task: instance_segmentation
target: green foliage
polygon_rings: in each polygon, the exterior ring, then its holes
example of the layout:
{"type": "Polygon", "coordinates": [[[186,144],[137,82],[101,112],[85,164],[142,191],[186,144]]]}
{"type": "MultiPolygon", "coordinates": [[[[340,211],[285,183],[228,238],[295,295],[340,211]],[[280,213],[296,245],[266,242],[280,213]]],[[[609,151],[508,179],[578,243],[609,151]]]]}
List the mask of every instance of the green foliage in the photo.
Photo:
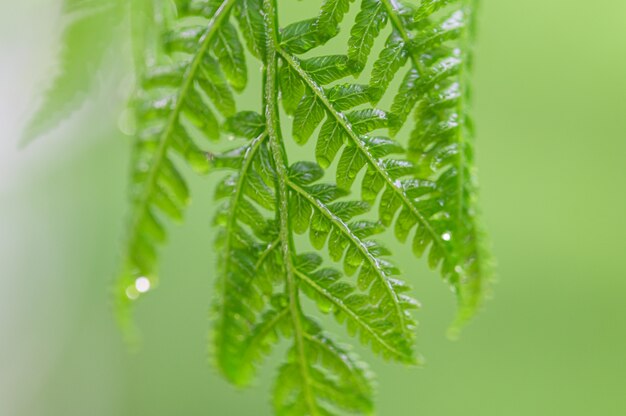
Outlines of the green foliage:
{"type": "Polygon", "coordinates": [[[54,127],[73,112],[78,109],[85,99],[88,92],[92,89],[94,82],[94,75],[102,61],[107,51],[107,46],[111,43],[120,27],[119,23],[122,16],[122,0],[111,0],[99,5],[98,1],[80,0],[63,0],[63,12],[68,22],[62,37],[62,47],[59,60],[59,71],[45,95],[38,111],[30,121],[22,137],[22,142],[26,143],[54,127]]]}
{"type": "Polygon", "coordinates": [[[414,6],[397,0],[362,0],[351,28],[346,55],[327,55],[318,50],[338,33],[353,0],[323,0],[319,15],[280,28],[276,0],[179,0],[164,3],[144,0],[145,5],[131,8],[138,80],[132,103],[136,118],[131,196],[131,214],[122,269],[115,289],[120,321],[129,326],[130,305],[156,281],[158,249],[167,236],[165,222],[182,220],[190,195],[181,166],[187,165],[200,174],[216,171],[226,172],[218,182],[215,198],[220,204],[215,217],[218,276],[213,313],[212,357],[225,378],[241,387],[253,381],[257,368],[281,339],[290,342],[286,360],[279,370],[272,401],[278,415],[371,414],[371,378],[364,364],[346,347],[338,345],[313,317],[314,309],[333,316],[350,334],[381,357],[407,364],[419,364],[414,345],[416,324],[411,312],[419,307],[389,251],[374,236],[391,230],[400,242],[409,240],[416,257],[425,256],[431,268],[438,269],[458,297],[459,313],[453,329],[458,330],[481,306],[491,275],[489,259],[477,219],[475,169],[473,163],[473,130],[468,111],[472,37],[475,7],[470,0],[425,0],[414,6]],[[263,67],[262,107],[257,111],[236,111],[236,94],[248,87],[247,61],[252,59],[263,67]],[[293,116],[292,139],[300,146],[314,140],[314,160],[288,161],[283,112],[293,116]],[[224,152],[200,150],[228,135],[237,145],[224,152]],[[375,42],[386,31],[387,40],[377,57],[372,56],[375,42]],[[390,93],[392,105],[387,111],[377,106],[390,93]],[[413,129],[404,143],[392,138],[408,129],[413,129]]]}
{"type": "Polygon", "coordinates": [[[247,78],[244,52],[235,29],[228,21],[235,1],[222,3],[214,2],[203,4],[192,3],[178,14],[164,9],[156,31],[159,41],[154,53],[154,61],[142,74],[133,102],[138,126],[134,148],[131,196],[132,212],[128,227],[127,246],[121,273],[116,285],[118,312],[124,325],[129,325],[128,308],[138,295],[134,283],[139,276],[154,281],[156,275],[157,247],[165,238],[164,220],[180,220],[189,201],[189,190],[174,158],[178,156],[199,173],[207,173],[210,168],[210,156],[198,148],[198,141],[219,140],[220,127],[217,115],[218,110],[224,116],[231,116],[235,111],[235,102],[232,90],[240,90],[245,87],[247,78]],[[200,16],[207,19],[207,25],[188,24],[200,16]]]}

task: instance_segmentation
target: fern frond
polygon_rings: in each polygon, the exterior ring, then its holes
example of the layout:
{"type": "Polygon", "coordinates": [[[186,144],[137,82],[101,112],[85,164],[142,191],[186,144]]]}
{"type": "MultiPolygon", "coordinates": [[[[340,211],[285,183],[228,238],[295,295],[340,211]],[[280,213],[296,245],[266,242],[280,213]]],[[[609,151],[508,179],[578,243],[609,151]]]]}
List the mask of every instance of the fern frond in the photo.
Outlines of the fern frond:
{"type": "Polygon", "coordinates": [[[362,182],[362,198],[368,202],[375,202],[380,194],[383,194],[378,207],[381,221],[385,226],[390,226],[398,210],[403,208],[396,222],[397,233],[408,234],[410,230],[417,226],[414,242],[415,252],[420,255],[431,245],[429,261],[434,268],[443,260],[444,273],[448,274],[454,267],[450,244],[446,240],[446,231],[439,231],[440,227],[436,226],[437,216],[443,216],[443,210],[433,195],[422,195],[419,200],[412,196],[421,192],[413,189],[415,182],[410,178],[417,173],[417,168],[409,161],[380,156],[374,153],[381,148],[372,148],[372,143],[367,134],[390,125],[390,116],[384,111],[373,108],[353,111],[346,114],[335,107],[326,94],[323,87],[302,67],[298,58],[279,48],[284,63],[297,75],[308,90],[299,105],[294,120],[294,131],[299,132],[300,141],[316,128],[326,115],[326,123],[320,131],[318,146],[318,161],[323,167],[331,164],[338,150],[342,148],[345,141],[349,144],[344,149],[346,163],[342,164],[343,169],[338,169],[337,180],[346,186],[350,185],[357,173],[366,168],[365,177],[362,182]],[[299,110],[308,117],[298,117],[299,110]]]}
{"type": "MultiPolygon", "coordinates": [[[[368,368],[346,347],[340,346],[316,323],[304,295],[324,314],[331,314],[352,336],[383,358],[411,365],[420,363],[415,350],[415,321],[411,312],[419,307],[391,254],[374,236],[391,231],[402,244],[409,240],[417,257],[427,256],[429,267],[439,270],[458,296],[459,312],[453,330],[464,324],[481,305],[492,271],[477,213],[472,123],[468,111],[474,0],[423,0],[414,5],[397,0],[363,0],[351,26],[346,54],[323,54],[320,47],[338,36],[353,0],[323,0],[318,15],[280,27],[276,0],[174,0],[162,3],[147,0],[150,18],[137,1],[132,3],[138,87],[131,103],[136,116],[131,198],[132,209],[123,266],[115,288],[120,322],[128,327],[131,303],[156,283],[158,250],[167,237],[165,221],[181,221],[191,195],[181,167],[188,166],[200,174],[220,170],[223,175],[216,186],[215,244],[218,260],[211,348],[215,363],[224,377],[237,386],[249,385],[266,356],[283,340],[289,343],[287,358],[279,368],[273,395],[274,410],[280,415],[314,416],[350,414],[372,414],[372,384],[368,368]],[[262,111],[237,111],[237,94],[248,87],[247,62],[251,57],[262,67],[262,111]],[[310,160],[291,161],[286,140],[316,148],[310,160]],[[219,140],[226,133],[235,144],[225,152],[202,150],[206,142],[219,140]],[[394,139],[407,125],[412,113],[414,122],[407,142],[394,139]],[[286,137],[280,106],[293,118],[290,137],[286,137]],[[383,47],[373,59],[373,47],[381,36],[387,36],[383,47]],[[385,96],[393,93],[391,108],[382,108],[385,96]],[[396,77],[401,77],[397,91],[389,91],[396,77]]],[[[72,5],[94,6],[95,0],[73,1],[72,5]]]]}
{"type": "Polygon", "coordinates": [[[293,348],[288,353],[288,361],[280,368],[274,391],[274,406],[277,415],[284,416],[314,415],[325,416],[348,414],[370,414],[372,409],[371,395],[372,391],[370,376],[365,364],[355,356],[336,344],[322,332],[318,325],[309,319],[303,319],[304,327],[302,339],[302,355],[293,348]],[[306,365],[307,379],[301,377],[301,365],[306,365]]]}
{"type": "Polygon", "coordinates": [[[413,240],[414,253],[419,256],[429,249],[429,264],[434,268],[441,264],[442,274],[458,294],[460,310],[457,324],[470,319],[485,293],[484,286],[490,279],[489,262],[475,217],[475,177],[471,139],[471,123],[467,114],[468,88],[467,74],[471,58],[470,40],[473,5],[469,0],[424,1],[418,7],[394,0],[362,0],[348,45],[348,68],[357,75],[365,68],[375,39],[390,21],[391,32],[373,67],[367,92],[372,103],[377,103],[386,92],[392,80],[408,60],[411,64],[402,82],[389,114],[371,107],[347,114],[349,108],[335,103],[323,86],[330,82],[307,68],[292,52],[280,51],[291,78],[299,77],[306,91],[298,109],[309,118],[298,117],[297,108],[294,129],[306,136],[311,134],[327,113],[327,120],[322,127],[318,141],[317,159],[321,166],[328,167],[345,143],[353,145],[345,147],[338,166],[337,182],[340,186],[349,188],[361,169],[367,168],[362,184],[362,199],[375,202],[381,193],[379,209],[381,223],[390,227],[395,220],[395,232],[402,242],[417,225],[413,240]],[[414,108],[416,112],[416,126],[409,143],[408,161],[394,158],[375,159],[366,146],[367,133],[385,127],[394,135],[400,130],[414,108]]]}
{"type": "MultiPolygon", "coordinates": [[[[452,239],[453,227],[449,210],[454,194],[444,182],[444,171],[424,169],[424,155],[432,149],[425,147],[417,158],[417,132],[428,132],[416,129],[407,152],[397,141],[375,134],[384,128],[396,133],[414,108],[430,115],[445,99],[430,105],[424,100],[448,74],[455,74],[454,60],[420,59],[420,66],[412,65],[390,112],[369,105],[382,98],[396,73],[409,61],[414,62],[414,40],[410,32],[424,26],[406,19],[408,9],[396,10],[397,3],[365,0],[357,18],[348,55],[320,55],[300,59],[297,55],[315,50],[334,36],[350,2],[326,1],[318,19],[302,20],[279,30],[273,0],[240,2],[236,8],[240,27],[248,31],[245,41],[252,54],[264,63],[264,116],[250,112],[238,113],[225,121],[226,130],[249,143],[229,153],[213,156],[212,165],[234,169],[218,186],[216,198],[228,200],[217,213],[215,224],[221,228],[215,244],[221,254],[215,309],[214,357],[224,376],[237,385],[246,385],[253,379],[256,368],[282,336],[293,340],[288,360],[280,370],[273,401],[278,414],[338,414],[346,411],[368,413],[368,387],[355,396],[354,384],[369,385],[352,361],[326,338],[301,308],[300,293],[308,295],[323,313],[332,312],[338,321],[345,324],[349,333],[383,357],[406,363],[417,363],[413,348],[415,323],[410,312],[419,304],[404,293],[410,289],[399,277],[401,272],[388,260],[390,253],[371,236],[392,226],[398,239],[404,241],[412,234],[414,252],[420,256],[428,250],[429,264],[434,268],[441,264],[444,276],[459,287],[459,247],[452,239]],[[278,108],[279,91],[284,110],[293,116],[293,140],[303,145],[319,130],[315,143],[317,164],[309,162],[288,163],[278,108]],[[389,20],[393,31],[372,70],[370,85],[351,83],[346,79],[364,69],[374,40],[389,20]],[[320,250],[327,245],[330,260],[343,263],[343,272],[322,266],[323,260],[315,254],[298,255],[293,235],[307,233],[314,248],[320,250]],[[336,185],[321,182],[324,170],[336,161],[336,185]],[[361,200],[345,200],[362,171],[361,200]],[[379,222],[357,218],[368,213],[372,205],[377,207],[379,222]],[[262,10],[265,21],[261,22],[251,11],[262,10]],[[348,283],[345,278],[357,274],[357,285],[348,283]],[[432,72],[423,76],[424,67],[432,72]]],[[[237,35],[230,29],[224,29],[220,65],[212,65],[217,80],[222,70],[231,88],[237,90],[245,86],[245,78],[235,71],[243,67],[242,44],[225,38],[237,35]]],[[[184,51],[202,38],[199,31],[187,31],[180,41],[169,41],[184,51]]],[[[206,97],[228,96],[229,88],[210,89],[206,97]]],[[[422,44],[433,45],[437,41],[426,37],[422,44]]],[[[213,104],[217,107],[232,100],[224,99],[213,104]]],[[[205,121],[217,118],[204,114],[205,121]]]]}
{"type": "MultiPolygon", "coordinates": [[[[333,415],[345,410],[362,414],[370,412],[371,406],[371,388],[362,366],[343,350],[330,341],[312,321],[303,314],[300,304],[299,294],[298,265],[302,263],[298,261],[293,240],[292,229],[294,221],[291,217],[290,200],[290,185],[295,181],[301,184],[307,184],[319,179],[319,171],[306,165],[289,168],[282,138],[277,99],[278,93],[278,56],[275,50],[279,42],[275,6],[270,0],[265,0],[264,8],[271,37],[270,41],[274,47],[268,53],[265,69],[265,87],[264,102],[266,126],[273,163],[275,167],[276,211],[284,280],[285,299],[292,325],[290,331],[293,338],[293,345],[287,363],[280,368],[274,395],[274,406],[278,415],[333,415]]],[[[335,198],[338,194],[335,188],[318,188],[318,197],[327,201],[335,198]]]]}
{"type": "Polygon", "coordinates": [[[311,244],[319,250],[328,242],[328,250],[332,260],[337,261],[343,260],[345,275],[350,276],[358,272],[359,288],[366,294],[350,296],[356,289],[345,282],[339,282],[342,274],[331,269],[308,275],[301,271],[296,272],[307,284],[314,298],[323,311],[334,308],[338,319],[343,320],[341,316],[350,316],[348,327],[352,333],[357,327],[361,332],[363,343],[371,343],[373,349],[388,358],[410,363],[415,362],[411,342],[415,325],[408,311],[416,302],[400,294],[407,287],[392,277],[400,272],[384,256],[390,253],[376,241],[366,239],[381,228],[375,224],[358,221],[350,222],[354,217],[369,211],[369,205],[360,201],[332,202],[334,197],[343,195],[339,187],[308,185],[309,181],[291,179],[288,184],[291,190],[290,209],[295,232],[302,233],[310,229],[311,244]]]}
{"type": "Polygon", "coordinates": [[[267,134],[261,133],[243,150],[239,168],[236,173],[228,176],[219,184],[217,199],[229,198],[228,203],[219,209],[215,222],[222,227],[216,245],[222,255],[219,262],[220,274],[218,281],[218,290],[220,294],[216,299],[217,303],[215,307],[216,315],[214,345],[217,364],[225,376],[234,383],[242,385],[249,382],[253,374],[249,361],[239,349],[250,349],[239,340],[247,338],[256,324],[258,317],[265,308],[266,301],[272,294],[273,281],[276,277],[271,262],[272,258],[266,247],[275,248],[271,243],[277,237],[272,230],[271,221],[265,219],[257,207],[269,209],[274,208],[276,198],[273,187],[274,174],[267,146],[267,134]],[[272,170],[263,174],[259,166],[265,166],[272,170]],[[242,371],[242,365],[250,368],[246,371],[242,371]]]}
{"type": "Polygon", "coordinates": [[[459,327],[473,315],[481,303],[491,278],[491,261],[485,247],[484,237],[477,217],[476,198],[477,181],[473,157],[473,130],[468,108],[470,96],[468,76],[472,61],[471,39],[473,30],[475,7],[472,1],[427,1],[414,9],[385,0],[395,29],[404,42],[411,61],[411,66],[394,101],[392,111],[396,110],[398,114],[395,131],[399,129],[410,111],[415,106],[416,125],[409,142],[409,158],[420,166],[420,176],[436,181],[439,197],[444,207],[445,219],[442,224],[446,238],[452,243],[452,263],[456,264],[447,277],[457,292],[459,303],[459,313],[454,327],[459,327]]]}
{"type": "MultiPolygon", "coordinates": [[[[343,274],[335,269],[325,268],[309,271],[299,269],[296,273],[302,284],[302,291],[317,304],[320,310],[326,313],[332,312],[338,321],[346,324],[348,331],[352,336],[357,335],[364,345],[370,345],[373,351],[384,357],[411,364],[417,364],[413,351],[411,329],[412,320],[407,311],[418,307],[418,302],[403,294],[408,288],[402,281],[385,276],[378,282],[371,269],[365,267],[359,276],[359,292],[353,285],[342,281],[343,274]],[[398,319],[396,306],[402,316],[398,319]],[[403,326],[398,326],[403,324],[406,332],[402,331],[403,326]]],[[[394,269],[387,265],[387,271],[394,269]]]]}
{"type": "Polygon", "coordinates": [[[270,354],[273,348],[281,339],[289,336],[291,325],[289,318],[289,310],[286,306],[287,302],[283,294],[278,294],[273,297],[270,302],[273,307],[269,309],[261,315],[258,322],[245,337],[245,342],[240,342],[241,350],[236,351],[239,355],[232,356],[231,359],[236,358],[235,367],[238,380],[234,384],[243,385],[248,384],[252,379],[256,371],[257,366],[260,365],[265,357],[270,354]]]}
{"type": "Polygon", "coordinates": [[[238,89],[246,85],[241,65],[242,54],[230,42],[237,36],[228,21],[235,0],[208,3],[206,8],[185,10],[189,15],[201,16],[206,13],[210,16],[205,26],[199,27],[184,25],[175,26],[166,20],[162,29],[161,61],[171,61],[166,64],[158,63],[148,69],[136,99],[138,130],[135,146],[132,198],[133,210],[129,224],[124,264],[116,286],[119,317],[123,325],[128,325],[129,307],[141,292],[136,285],[137,279],[156,281],[157,245],[165,239],[166,232],[161,218],[180,219],[189,198],[188,189],[174,159],[177,154],[199,173],[206,173],[210,168],[209,157],[196,146],[195,137],[217,139],[219,135],[219,124],[214,112],[207,104],[207,97],[227,116],[235,110],[230,88],[238,89]],[[218,51],[217,61],[211,54],[211,50],[218,51]],[[229,42],[229,49],[223,51],[224,42],[229,42]]]}

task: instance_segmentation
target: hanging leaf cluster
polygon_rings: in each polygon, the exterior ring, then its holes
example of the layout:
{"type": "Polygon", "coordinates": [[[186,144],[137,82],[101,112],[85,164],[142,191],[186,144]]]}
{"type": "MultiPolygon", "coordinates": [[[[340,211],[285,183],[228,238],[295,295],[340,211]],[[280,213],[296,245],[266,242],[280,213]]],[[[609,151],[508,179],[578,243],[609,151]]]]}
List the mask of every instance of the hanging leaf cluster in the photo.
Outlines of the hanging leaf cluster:
{"type": "Polygon", "coordinates": [[[157,281],[159,248],[166,239],[168,221],[181,221],[190,198],[186,166],[201,175],[216,172],[215,200],[220,204],[213,219],[218,266],[213,308],[212,356],[223,376],[239,387],[254,381],[256,370],[277,343],[287,342],[288,350],[276,378],[272,401],[277,415],[312,415],[369,414],[373,411],[371,375],[366,364],[325,329],[315,314],[329,314],[347,329],[347,333],[384,359],[416,365],[414,310],[419,309],[404,275],[396,265],[393,254],[379,241],[381,233],[390,232],[440,274],[457,296],[459,311],[453,328],[458,329],[481,307],[491,278],[490,259],[478,217],[472,122],[469,113],[472,48],[476,5],[470,0],[322,0],[318,14],[283,26],[279,17],[281,11],[298,5],[292,1],[262,0],[140,0],[129,7],[138,84],[131,100],[135,123],[130,194],[131,206],[121,270],[114,289],[118,314],[123,325],[130,325],[130,311],[135,301],[157,281]],[[262,101],[256,111],[241,110],[238,94],[256,88],[262,101]],[[343,33],[348,40],[340,54],[329,54],[326,44],[343,33]],[[310,160],[294,159],[292,143],[312,150],[310,160]],[[248,67],[262,67],[262,85],[249,83],[248,67]]]}

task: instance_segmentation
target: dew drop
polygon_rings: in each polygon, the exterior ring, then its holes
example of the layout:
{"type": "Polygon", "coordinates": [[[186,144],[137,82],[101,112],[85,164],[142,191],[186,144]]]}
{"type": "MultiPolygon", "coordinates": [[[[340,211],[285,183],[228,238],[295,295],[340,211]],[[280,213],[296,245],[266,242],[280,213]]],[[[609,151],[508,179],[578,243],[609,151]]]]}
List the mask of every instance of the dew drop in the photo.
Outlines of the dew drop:
{"type": "Polygon", "coordinates": [[[139,293],[135,287],[135,286],[130,285],[132,286],[128,286],[125,292],[126,296],[131,300],[135,300],[139,297],[139,293]]]}
{"type": "Polygon", "coordinates": [[[139,277],[135,280],[135,288],[138,293],[145,293],[149,291],[151,287],[151,285],[150,281],[147,277],[143,276],[139,277]]]}
{"type": "Polygon", "coordinates": [[[450,241],[452,237],[450,232],[446,232],[442,234],[441,238],[445,241],[450,241]]]}

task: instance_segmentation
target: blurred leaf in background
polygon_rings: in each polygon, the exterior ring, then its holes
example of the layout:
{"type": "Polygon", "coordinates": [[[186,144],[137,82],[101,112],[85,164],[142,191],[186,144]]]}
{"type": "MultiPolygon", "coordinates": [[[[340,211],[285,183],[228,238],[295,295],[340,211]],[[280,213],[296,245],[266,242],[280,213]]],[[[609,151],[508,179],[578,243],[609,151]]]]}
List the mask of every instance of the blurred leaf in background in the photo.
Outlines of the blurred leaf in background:
{"type": "Polygon", "coordinates": [[[105,57],[114,39],[120,40],[120,35],[125,33],[124,26],[124,2],[119,0],[64,0],[62,11],[65,21],[65,29],[60,41],[61,48],[56,76],[50,76],[50,85],[43,96],[43,100],[24,131],[22,138],[24,144],[30,142],[38,136],[54,128],[69,115],[78,109],[93,89],[105,57]]]}

